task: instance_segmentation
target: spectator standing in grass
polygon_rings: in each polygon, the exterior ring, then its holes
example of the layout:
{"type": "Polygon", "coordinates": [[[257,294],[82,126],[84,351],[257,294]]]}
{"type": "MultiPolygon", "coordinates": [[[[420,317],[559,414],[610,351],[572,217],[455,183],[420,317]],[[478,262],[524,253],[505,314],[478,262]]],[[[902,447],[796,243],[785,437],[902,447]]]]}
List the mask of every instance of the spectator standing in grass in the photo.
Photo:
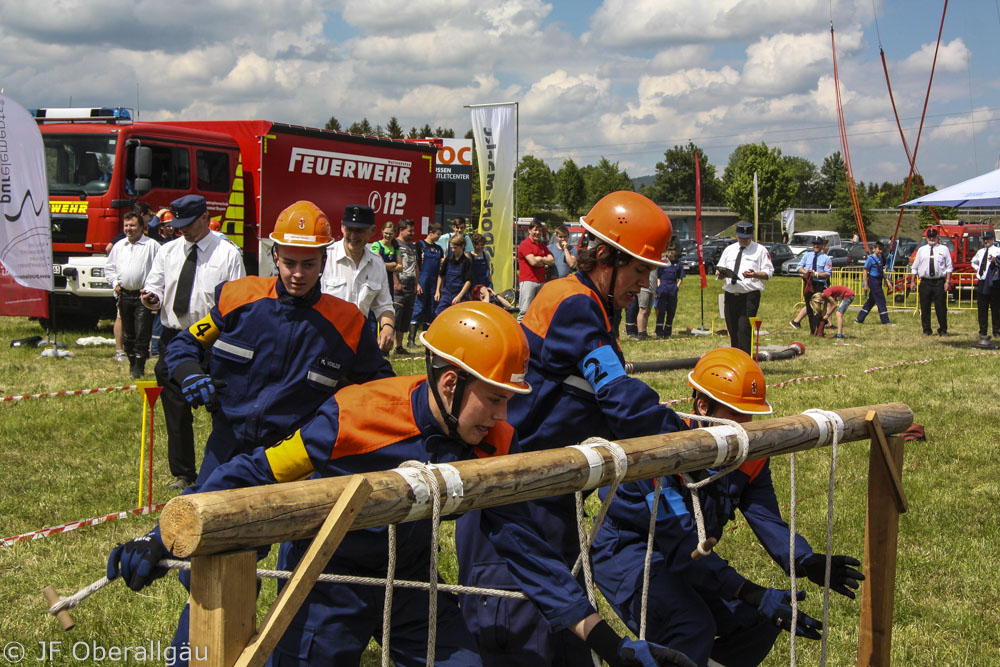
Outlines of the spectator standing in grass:
{"type": "Polygon", "coordinates": [[[409,350],[403,346],[403,341],[406,334],[403,327],[410,324],[408,346],[414,346],[415,327],[411,323],[417,291],[418,251],[416,244],[412,240],[415,230],[415,225],[413,220],[403,218],[399,224],[399,235],[396,241],[398,248],[400,270],[394,274],[396,282],[394,294],[395,322],[400,325],[395,334],[397,354],[408,354],[409,350]]]}
{"type": "Polygon", "coordinates": [[[1000,338],[1000,249],[995,244],[995,231],[987,230],[983,235],[983,246],[972,259],[971,264],[977,278],[976,289],[980,344],[988,345],[990,340],[988,327],[990,312],[993,318],[992,333],[994,338],[1000,338]]]}
{"type": "Polygon", "coordinates": [[[395,329],[395,313],[388,285],[388,274],[381,258],[369,249],[368,244],[375,222],[375,212],[371,207],[360,205],[350,205],[345,208],[341,224],[344,238],[333,243],[327,250],[328,256],[321,283],[322,291],[355,304],[369,320],[373,329],[378,325],[377,336],[379,347],[386,354],[392,349],[395,329]]]}
{"type": "MultiPolygon", "coordinates": [[[[792,631],[791,591],[764,587],[746,578],[713,551],[696,561],[690,556],[699,546],[689,483],[709,477],[715,468],[688,474],[661,477],[658,491],[652,479],[624,483],[618,487],[606,518],[599,529],[593,546],[594,578],[605,597],[630,629],[638,633],[643,605],[648,605],[646,638],[684,652],[699,665],[753,666],[763,662],[781,630],[792,631]],[[643,573],[649,537],[653,500],[658,493],[647,600],[643,595],[643,573]]],[[[791,533],[780,512],[767,457],[747,462],[704,488],[700,498],[707,536],[720,540],[738,508],[762,546],[787,575],[790,571],[789,542],[794,538],[796,574],[824,586],[826,555],[815,553],[803,536],[791,533]]],[[[740,349],[718,348],[704,354],[687,378],[693,388],[694,414],[748,423],[755,416],[773,412],[765,396],[765,378],[757,363],[740,349]]],[[[832,556],[831,589],[853,600],[863,575],[854,568],[860,563],[850,556],[832,556]]],[[[819,640],[823,624],[798,610],[795,634],[819,640]]],[[[714,425],[694,422],[691,427],[714,425]]],[[[795,592],[800,601],[806,592],[795,592]]]]}
{"type": "Polygon", "coordinates": [[[657,289],[658,269],[654,268],[648,276],[648,285],[640,289],[638,295],[631,300],[625,311],[625,324],[627,338],[634,340],[643,340],[648,339],[648,322],[653,306],[657,289]]]}
{"type": "Polygon", "coordinates": [[[885,294],[883,290],[883,284],[886,279],[884,257],[884,244],[879,241],[874,244],[872,254],[867,257],[864,265],[865,279],[865,287],[868,292],[868,297],[862,307],[855,321],[857,324],[862,324],[873,306],[878,309],[881,324],[890,324],[885,294]]]}
{"type": "Polygon", "coordinates": [[[450,254],[441,262],[435,296],[437,303],[435,314],[437,316],[448,307],[459,303],[465,300],[472,285],[472,262],[464,252],[465,244],[465,236],[452,235],[449,241],[450,247],[450,254]]]}
{"type": "Polygon", "coordinates": [[[923,336],[932,336],[930,308],[933,303],[938,323],[938,336],[947,336],[947,295],[950,290],[950,280],[953,267],[950,251],[947,247],[941,247],[938,242],[939,238],[938,230],[932,227],[927,229],[926,236],[927,243],[917,250],[911,269],[910,284],[911,290],[917,291],[917,278],[921,279],[918,292],[923,336]]]}
{"type": "Polygon", "coordinates": [[[552,254],[542,241],[546,228],[545,223],[535,220],[530,223],[528,236],[518,246],[517,252],[519,285],[518,303],[520,310],[518,316],[518,321],[522,320],[536,294],[545,280],[546,268],[555,265],[555,260],[552,254]]]}
{"type": "Polygon", "coordinates": [[[437,223],[430,223],[426,238],[420,240],[417,244],[418,277],[414,310],[409,327],[409,345],[415,345],[417,330],[421,327],[426,328],[434,318],[435,298],[440,267],[443,257],[443,252],[437,242],[441,234],[441,225],[437,223]]]}
{"type": "Polygon", "coordinates": [[[682,264],[677,261],[677,248],[672,242],[666,251],[667,266],[659,267],[657,271],[658,285],[656,289],[656,321],[655,334],[657,338],[670,338],[672,334],[672,328],[678,302],[678,295],[679,289],[685,276],[685,271],[682,264]]]}
{"type": "Polygon", "coordinates": [[[487,239],[483,234],[476,233],[471,235],[473,246],[473,251],[469,256],[472,263],[472,270],[473,274],[472,279],[474,285],[484,285],[492,288],[492,275],[493,269],[490,257],[486,250],[487,239]]]}
{"type": "Polygon", "coordinates": [[[547,246],[554,259],[554,264],[548,269],[548,279],[564,278],[576,269],[576,258],[579,250],[569,244],[569,231],[566,225],[560,224],[555,229],[556,239],[547,246]]]}
{"type": "Polygon", "coordinates": [[[720,257],[718,268],[725,271],[718,271],[719,277],[723,279],[725,321],[730,335],[732,347],[736,347],[750,354],[752,337],[749,318],[757,315],[765,282],[773,275],[773,266],[766,248],[753,240],[753,225],[748,222],[739,222],[736,229],[737,235],[737,243],[727,246],[720,257]]]}
{"type": "MultiPolygon", "coordinates": [[[[220,283],[245,277],[245,269],[238,249],[210,232],[206,199],[200,195],[187,195],[172,202],[173,227],[180,230],[183,238],[164,245],[158,252],[145,282],[141,296],[142,303],[151,309],[159,309],[163,327],[160,342],[160,355],[154,369],[158,383],[162,387],[161,398],[168,436],[168,458],[171,472],[175,477],[168,487],[181,490],[195,481],[196,473],[192,407],[183,394],[180,386],[171,380],[166,361],[166,352],[171,341],[182,332],[206,316],[215,305],[216,288],[220,283]]],[[[202,368],[208,368],[207,355],[202,368]]]]}
{"type": "Polygon", "coordinates": [[[398,244],[396,240],[396,224],[392,221],[385,221],[382,230],[382,239],[372,243],[371,248],[372,252],[380,256],[384,263],[387,276],[390,298],[394,298],[395,290],[395,274],[402,270],[399,255],[398,244]]]}
{"type": "Polygon", "coordinates": [[[144,234],[145,226],[137,213],[129,212],[124,215],[124,229],[125,237],[115,243],[111,249],[105,267],[105,278],[114,290],[118,309],[118,319],[121,323],[123,349],[130,363],[130,375],[134,380],[145,374],[145,364],[150,354],[149,350],[154,314],[141,303],[141,291],[161,246],[144,234]]]}

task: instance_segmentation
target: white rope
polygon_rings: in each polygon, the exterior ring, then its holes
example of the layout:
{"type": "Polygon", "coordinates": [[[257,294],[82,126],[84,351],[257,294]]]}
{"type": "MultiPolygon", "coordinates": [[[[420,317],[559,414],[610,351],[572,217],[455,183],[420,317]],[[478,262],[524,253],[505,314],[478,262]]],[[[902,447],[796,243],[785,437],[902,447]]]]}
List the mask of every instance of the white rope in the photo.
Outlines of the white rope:
{"type": "MultiPolygon", "coordinates": [[[[582,566],[587,596],[591,605],[596,609],[598,605],[594,591],[593,575],[590,560],[590,547],[613,499],[616,491],[627,471],[628,465],[627,456],[620,445],[602,438],[594,437],[572,447],[582,452],[591,464],[591,475],[588,486],[595,483],[603,474],[604,458],[592,450],[598,447],[604,447],[611,453],[615,471],[615,475],[598,514],[594,519],[589,533],[585,521],[584,491],[574,493],[580,553],[572,569],[572,576],[576,576],[582,566]]],[[[595,667],[599,667],[603,664],[596,652],[590,651],[595,667]]]]}
{"type": "Polygon", "coordinates": [[[661,489],[661,478],[657,477],[654,481],[654,495],[651,508],[651,512],[644,563],[641,605],[639,640],[645,640],[647,617],[648,599],[651,565],[659,500],[661,489]]]}
{"type": "Polygon", "coordinates": [[[838,450],[838,444],[844,433],[844,422],[836,412],[818,409],[811,409],[802,413],[814,419],[819,429],[823,430],[820,420],[822,418],[832,439],[831,446],[831,461],[828,488],[827,527],[823,603],[823,633],[821,643],[821,666],[825,667],[827,658],[830,585],[832,565],[833,542],[834,495],[838,450]]]}
{"type": "Polygon", "coordinates": [[[717,458],[717,464],[723,462],[728,455],[728,442],[726,438],[730,429],[737,437],[738,448],[737,458],[729,465],[719,470],[703,480],[695,481],[687,472],[683,476],[687,487],[690,491],[698,538],[697,552],[703,557],[709,555],[711,550],[707,543],[707,534],[698,489],[739,468],[746,460],[749,454],[749,437],[743,425],[738,422],[732,420],[709,416],[676,412],[678,416],[689,419],[693,422],[700,421],[724,425],[729,429],[720,430],[715,427],[703,430],[713,431],[719,451],[717,458]]]}
{"type": "Polygon", "coordinates": [[[792,611],[790,627],[790,667],[796,667],[796,634],[798,611],[795,559],[796,513],[796,460],[795,455],[793,451],[790,455],[790,492],[789,543],[789,567],[791,607],[792,611]]]}
{"type": "MultiPolygon", "coordinates": [[[[441,509],[440,488],[434,471],[437,466],[417,461],[406,461],[399,467],[416,469],[422,472],[431,489],[432,511],[432,528],[429,579],[429,596],[428,639],[426,663],[427,667],[433,667],[435,658],[436,640],[438,579],[438,558],[439,532],[441,509]]],[[[386,662],[387,651],[383,649],[383,664],[387,666],[391,663],[386,662]]]]}
{"type": "Polygon", "coordinates": [[[390,657],[391,625],[391,613],[393,597],[397,550],[397,524],[389,524],[388,529],[388,559],[383,611],[382,637],[381,641],[382,655],[381,663],[383,667],[392,667],[390,657]]]}
{"type": "Polygon", "coordinates": [[[581,542],[581,553],[574,564],[571,571],[574,578],[580,571],[581,567],[586,563],[585,572],[590,567],[588,558],[584,560],[584,554],[589,554],[589,550],[604,519],[617,489],[628,470],[628,462],[627,455],[622,447],[616,443],[602,438],[593,437],[570,447],[581,451],[591,463],[591,471],[592,479],[596,480],[603,476],[603,458],[593,450],[598,447],[604,447],[611,453],[614,469],[614,477],[611,483],[607,494],[586,538],[583,537],[586,531],[583,521],[583,492],[575,493],[576,498],[578,531],[581,542]],[[586,540],[586,549],[583,545],[586,540]]]}

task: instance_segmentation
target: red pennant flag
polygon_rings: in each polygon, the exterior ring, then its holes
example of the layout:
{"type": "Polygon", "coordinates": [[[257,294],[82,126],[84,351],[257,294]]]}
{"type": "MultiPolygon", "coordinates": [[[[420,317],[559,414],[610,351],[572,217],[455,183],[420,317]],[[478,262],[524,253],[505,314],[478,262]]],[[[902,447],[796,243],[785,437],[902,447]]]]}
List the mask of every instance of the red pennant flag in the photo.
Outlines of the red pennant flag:
{"type": "Polygon", "coordinates": [[[701,206],[701,194],[700,163],[698,153],[694,149],[695,183],[696,232],[697,244],[697,255],[699,263],[699,270],[702,291],[707,287],[707,280],[703,252],[703,236],[701,206]]]}

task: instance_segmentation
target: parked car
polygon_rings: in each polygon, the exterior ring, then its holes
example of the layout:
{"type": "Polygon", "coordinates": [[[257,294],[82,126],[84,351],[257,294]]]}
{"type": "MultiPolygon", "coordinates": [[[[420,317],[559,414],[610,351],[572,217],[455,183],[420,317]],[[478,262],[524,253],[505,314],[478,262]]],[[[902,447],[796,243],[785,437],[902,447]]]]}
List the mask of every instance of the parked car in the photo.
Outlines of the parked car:
{"type": "MultiPolygon", "coordinates": [[[[714,274],[719,259],[724,248],[735,241],[735,239],[721,239],[707,238],[703,245],[703,256],[707,274],[714,274]]],[[[681,257],[681,261],[684,267],[686,273],[698,272],[697,248],[696,244],[690,247],[681,257]]]]}
{"type": "Polygon", "coordinates": [[[787,260],[792,258],[796,255],[787,244],[780,243],[766,243],[762,244],[769,252],[773,266],[778,267],[787,260]]]}
{"type": "Polygon", "coordinates": [[[775,264],[777,274],[787,276],[798,276],[797,266],[802,257],[811,250],[802,250],[791,258],[787,260],[780,265],[780,269],[775,264]]]}
{"type": "Polygon", "coordinates": [[[848,256],[851,260],[852,265],[857,264],[863,265],[869,253],[865,248],[864,244],[860,242],[848,242],[844,244],[844,248],[847,250],[848,256]]]}

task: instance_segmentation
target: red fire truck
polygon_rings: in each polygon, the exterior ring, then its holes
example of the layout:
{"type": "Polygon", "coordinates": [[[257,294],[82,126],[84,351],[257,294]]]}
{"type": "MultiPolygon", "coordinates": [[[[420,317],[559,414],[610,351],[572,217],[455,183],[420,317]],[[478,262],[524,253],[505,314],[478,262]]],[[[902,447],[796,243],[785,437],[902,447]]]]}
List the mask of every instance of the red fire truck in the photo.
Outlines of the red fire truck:
{"type": "Polygon", "coordinates": [[[41,109],[36,112],[45,147],[53,242],[53,270],[56,287],[51,299],[62,323],[69,319],[79,326],[92,327],[98,319],[115,316],[111,288],[104,278],[105,248],[122,228],[122,216],[139,200],[158,210],[184,194],[196,193],[206,197],[210,216],[221,224],[221,230],[242,249],[248,274],[271,274],[268,236],[280,210],[298,199],[310,199],[327,212],[333,224],[335,237],[340,238],[339,215],[348,204],[367,204],[377,211],[376,237],[383,222],[407,217],[416,221],[418,236],[434,218],[437,149],[431,141],[419,143],[369,137],[260,120],[238,121],[133,122],[127,109],[41,109]]]}

